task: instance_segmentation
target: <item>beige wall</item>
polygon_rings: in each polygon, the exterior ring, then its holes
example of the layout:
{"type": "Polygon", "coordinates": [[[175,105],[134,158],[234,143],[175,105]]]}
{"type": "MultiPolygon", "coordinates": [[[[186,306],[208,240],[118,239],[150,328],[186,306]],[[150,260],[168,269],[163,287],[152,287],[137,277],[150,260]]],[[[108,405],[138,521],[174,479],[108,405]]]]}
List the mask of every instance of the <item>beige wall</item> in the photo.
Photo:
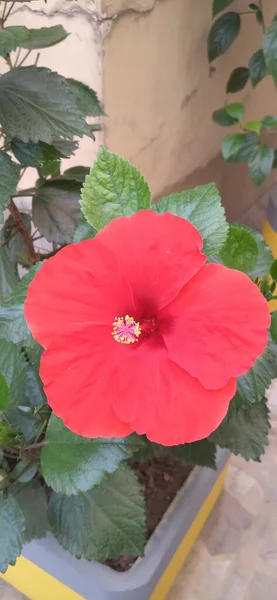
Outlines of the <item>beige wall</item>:
{"type": "MultiPolygon", "coordinates": [[[[131,160],[141,169],[150,183],[154,196],[159,195],[200,167],[207,165],[219,151],[222,138],[226,131],[212,123],[211,112],[224,104],[225,93],[224,89],[228,75],[235,66],[246,65],[251,54],[261,46],[261,29],[252,15],[242,16],[242,32],[232,48],[209,69],[206,49],[207,37],[211,22],[211,0],[103,0],[102,5],[108,16],[115,15],[115,19],[104,41],[103,74],[103,94],[106,110],[109,116],[105,123],[105,141],[108,147],[131,160]]],[[[232,95],[236,100],[240,98],[247,103],[247,118],[259,118],[264,112],[276,114],[277,103],[276,92],[269,77],[253,91],[250,85],[240,94],[232,95]]],[[[277,10],[277,0],[264,0],[267,22],[277,10]]],[[[240,10],[246,10],[248,3],[244,0],[240,0],[233,5],[240,10]]]]}

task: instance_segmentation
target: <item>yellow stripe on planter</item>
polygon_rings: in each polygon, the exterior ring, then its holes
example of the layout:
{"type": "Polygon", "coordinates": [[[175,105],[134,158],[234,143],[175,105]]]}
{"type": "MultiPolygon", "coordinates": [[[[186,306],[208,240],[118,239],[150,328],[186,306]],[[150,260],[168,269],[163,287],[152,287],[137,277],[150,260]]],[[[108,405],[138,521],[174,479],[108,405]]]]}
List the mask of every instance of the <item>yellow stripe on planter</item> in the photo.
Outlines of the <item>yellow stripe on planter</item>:
{"type": "Polygon", "coordinates": [[[5,574],[0,574],[3,579],[29,598],[31,600],[84,600],[80,595],[66,586],[36,565],[27,559],[21,556],[17,561],[15,566],[10,566],[5,574]]]}
{"type": "MultiPolygon", "coordinates": [[[[272,251],[274,258],[277,258],[277,232],[271,225],[268,219],[266,219],[263,226],[263,230],[262,233],[265,241],[270,247],[272,251]]],[[[277,300],[272,300],[268,303],[270,312],[277,310],[277,300]]],[[[277,285],[275,288],[275,296],[277,293],[277,285]]],[[[276,208],[276,212],[277,214],[277,210],[276,208]]]]}
{"type": "Polygon", "coordinates": [[[226,465],[200,510],[198,514],[174,555],[159,581],[149,600],[165,600],[167,595],[175,580],[185,560],[210,514],[222,490],[226,476],[228,465],[226,465]]]}

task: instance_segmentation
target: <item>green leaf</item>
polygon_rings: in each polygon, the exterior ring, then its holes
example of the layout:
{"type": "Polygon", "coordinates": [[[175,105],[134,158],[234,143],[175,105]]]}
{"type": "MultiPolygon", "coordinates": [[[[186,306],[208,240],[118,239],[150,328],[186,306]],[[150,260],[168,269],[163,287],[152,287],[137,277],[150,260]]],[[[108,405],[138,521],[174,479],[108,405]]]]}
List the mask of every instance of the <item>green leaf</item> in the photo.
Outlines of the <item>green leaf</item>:
{"type": "Polygon", "coordinates": [[[53,136],[60,136],[71,139],[75,135],[81,137],[85,134],[91,134],[83,116],[77,105],[76,100],[65,78],[50,70],[42,67],[31,66],[15,68],[0,77],[0,123],[10,137],[17,137],[26,142],[32,141],[34,142],[43,141],[51,144],[53,136]]]}
{"type": "Polygon", "coordinates": [[[102,228],[113,219],[122,216],[129,216],[139,210],[151,208],[151,195],[148,185],[141,174],[134,165],[101,147],[97,158],[89,174],[86,178],[81,194],[81,209],[88,223],[97,230],[102,228]]]}
{"type": "Polygon", "coordinates": [[[209,62],[211,62],[224,53],[231,45],[235,40],[240,30],[241,19],[239,13],[235,12],[227,12],[219,17],[214,23],[211,28],[208,37],[208,56],[209,62]]]}
{"type": "Polygon", "coordinates": [[[249,64],[249,73],[252,85],[254,87],[265,77],[269,74],[269,72],[266,64],[263,50],[259,49],[258,51],[254,53],[250,59],[249,64]]]}
{"type": "Polygon", "coordinates": [[[62,157],[67,158],[68,158],[75,153],[75,150],[77,150],[79,145],[77,141],[66,140],[62,138],[58,138],[54,136],[52,139],[52,144],[59,152],[62,157]]]}
{"type": "Polygon", "coordinates": [[[261,123],[262,127],[272,129],[277,127],[277,117],[275,116],[266,116],[261,119],[261,123]]]}
{"type": "Polygon", "coordinates": [[[53,493],[49,502],[48,518],[52,531],[64,549],[68,550],[78,558],[84,557],[88,560],[95,560],[103,562],[107,559],[121,555],[142,555],[145,543],[145,512],[144,501],[141,488],[134,473],[126,465],[122,465],[112,475],[91,491],[75,496],[67,497],[53,493]]]}
{"type": "Polygon", "coordinates": [[[270,333],[273,340],[276,345],[277,343],[277,311],[273,311],[271,315],[271,322],[270,333]]]}
{"type": "Polygon", "coordinates": [[[273,167],[274,159],[274,153],[273,149],[269,147],[264,144],[260,144],[258,148],[252,152],[248,160],[249,173],[250,177],[254,183],[258,186],[264,181],[270,172],[273,167]]]}
{"type": "Polygon", "coordinates": [[[228,231],[228,223],[226,222],[224,210],[221,204],[220,195],[214,183],[208,184],[189,189],[179,193],[164,197],[152,205],[153,210],[159,213],[163,213],[167,211],[184,218],[191,222],[200,232],[204,241],[203,251],[209,256],[218,252],[224,243],[226,239],[228,231]]]}
{"type": "Polygon", "coordinates": [[[248,134],[232,133],[234,134],[229,134],[223,139],[222,146],[222,154],[225,161],[235,163],[246,161],[255,149],[259,147],[259,139],[256,135],[252,134],[248,134]]]}
{"type": "Polygon", "coordinates": [[[267,28],[265,33],[263,37],[263,49],[265,61],[269,72],[272,76],[275,82],[277,79],[277,20],[273,19],[271,25],[267,28]]]}
{"type": "Polygon", "coordinates": [[[5,446],[12,446],[17,445],[16,438],[17,438],[17,434],[13,429],[12,427],[8,426],[5,422],[0,420],[0,448],[2,448],[5,446]]]}
{"type": "Polygon", "coordinates": [[[227,8],[233,1],[234,0],[213,0],[212,11],[212,16],[214,17],[219,13],[227,8]]]}
{"type": "Polygon", "coordinates": [[[14,138],[11,142],[11,149],[14,155],[17,159],[22,165],[27,166],[34,167],[39,166],[45,161],[51,161],[59,159],[61,157],[61,153],[52,145],[47,144],[43,142],[33,143],[32,142],[26,143],[22,142],[19,138],[14,138]]]}
{"type": "Polygon", "coordinates": [[[39,539],[45,537],[49,527],[47,517],[47,503],[46,492],[39,482],[35,481],[32,481],[25,485],[17,485],[13,493],[16,500],[24,516],[25,522],[24,542],[29,542],[33,539],[39,539]]]}
{"type": "Polygon", "coordinates": [[[81,112],[85,116],[93,116],[93,117],[106,115],[102,108],[99,100],[95,91],[83,83],[72,79],[67,79],[67,81],[71,90],[74,94],[76,99],[77,104],[81,112]]]}
{"type": "Polygon", "coordinates": [[[263,12],[261,10],[257,10],[256,13],[256,17],[258,24],[262,25],[263,23],[263,12]]]}
{"type": "Polygon", "coordinates": [[[259,121],[255,120],[250,120],[252,121],[249,121],[243,125],[243,129],[247,131],[252,131],[256,133],[258,136],[260,133],[261,128],[261,124],[259,121]]]}
{"type": "Polygon", "coordinates": [[[25,380],[20,389],[20,398],[16,405],[10,408],[6,411],[6,415],[13,428],[23,433],[26,443],[31,443],[37,435],[41,426],[41,422],[40,418],[37,418],[37,412],[46,403],[46,398],[42,388],[42,384],[37,371],[31,364],[27,364],[24,375],[25,375],[25,380]]]}
{"type": "Polygon", "coordinates": [[[3,223],[3,211],[5,206],[10,202],[11,196],[16,193],[19,174],[16,166],[11,159],[7,153],[0,151],[0,223],[3,223]]]}
{"type": "Polygon", "coordinates": [[[235,398],[235,403],[237,407],[246,407],[251,403],[260,402],[263,398],[273,378],[276,377],[277,372],[276,365],[276,359],[269,343],[263,355],[256,360],[252,368],[244,375],[237,378],[237,390],[235,398]]]}
{"type": "Polygon", "coordinates": [[[28,288],[35,275],[43,263],[38,263],[29,269],[28,273],[24,275],[22,279],[18,284],[4,304],[0,309],[0,337],[15,343],[21,342],[25,344],[29,343],[32,336],[31,335],[29,328],[25,319],[23,310],[28,288]]]}
{"type": "Polygon", "coordinates": [[[64,172],[60,179],[72,180],[76,181],[80,183],[84,183],[85,180],[87,175],[89,174],[90,170],[88,167],[80,166],[76,166],[68,169],[64,171],[64,172]]]}
{"type": "Polygon", "coordinates": [[[19,347],[12,343],[3,339],[0,339],[0,372],[5,378],[9,387],[12,405],[15,405],[19,403],[22,396],[22,388],[24,390],[26,373],[26,363],[23,355],[19,347]]]}
{"type": "Polygon", "coordinates": [[[226,111],[229,115],[237,120],[238,120],[242,119],[245,113],[245,108],[243,104],[239,103],[233,103],[226,106],[226,111]]]}
{"type": "Polygon", "coordinates": [[[227,107],[223,107],[223,108],[218,109],[212,113],[212,117],[214,122],[219,125],[222,126],[231,126],[237,123],[238,119],[231,116],[227,113],[226,108],[227,107]]]}
{"type": "Polygon", "coordinates": [[[249,231],[236,224],[232,224],[229,228],[228,236],[226,241],[220,252],[220,255],[225,265],[229,268],[236,269],[245,273],[249,273],[256,265],[258,257],[258,246],[256,241],[249,231]]]}
{"type": "Polygon", "coordinates": [[[25,524],[23,515],[15,499],[11,495],[4,497],[2,493],[0,496],[0,529],[1,533],[0,540],[0,572],[5,573],[9,565],[9,564],[14,565],[18,556],[20,555],[22,549],[25,524]]]}
{"type": "Polygon", "coordinates": [[[73,233],[80,218],[80,206],[79,202],[80,194],[80,184],[72,180],[57,180],[52,182],[50,181],[39,187],[36,191],[33,197],[33,221],[35,226],[44,237],[49,241],[55,242],[59,244],[70,243],[72,240],[73,233]]]}
{"type": "Polygon", "coordinates": [[[31,464],[24,460],[20,460],[16,465],[12,472],[12,476],[13,478],[18,477],[18,476],[28,465],[28,469],[16,480],[20,483],[27,483],[31,481],[35,476],[38,470],[38,468],[36,464],[31,464]]]}
{"type": "Polygon", "coordinates": [[[29,33],[27,28],[23,26],[9,26],[0,30],[0,56],[4,57],[6,56],[17,48],[22,46],[24,42],[28,37],[29,33]]]}
{"type": "Polygon", "coordinates": [[[99,438],[90,439],[79,436],[73,433],[64,426],[62,420],[52,414],[47,428],[46,437],[47,445],[43,448],[41,456],[41,465],[43,476],[48,486],[57,492],[68,495],[77,494],[81,491],[85,492],[101,482],[107,473],[113,473],[122,461],[129,458],[144,445],[143,440],[135,434],[121,439],[113,438],[109,439],[99,438]]]}
{"type": "Polygon", "coordinates": [[[5,299],[9,296],[15,287],[18,281],[18,278],[15,273],[14,267],[9,258],[7,248],[3,247],[0,250],[0,303],[3,303],[5,299]]]}
{"type": "Polygon", "coordinates": [[[4,376],[0,372],[0,410],[2,411],[6,410],[10,403],[10,391],[6,380],[4,376]]]}
{"type": "MultiPolygon", "coordinates": [[[[28,251],[23,237],[19,231],[12,215],[11,214],[5,222],[4,226],[1,231],[0,235],[0,239],[4,242],[6,247],[6,251],[10,261],[15,265],[19,262],[21,262],[21,254],[28,251]]],[[[24,224],[28,232],[31,233],[31,215],[26,213],[20,212],[20,217],[24,224]]]]}
{"type": "Polygon", "coordinates": [[[81,241],[93,238],[96,235],[97,231],[88,224],[84,218],[82,220],[82,217],[77,227],[74,232],[73,237],[73,243],[77,243],[81,241]]]}
{"type": "Polygon", "coordinates": [[[239,454],[247,460],[252,460],[260,462],[260,456],[265,452],[265,447],[268,443],[267,439],[270,426],[269,419],[269,412],[265,400],[251,404],[246,407],[236,411],[230,409],[227,415],[219,427],[210,437],[213,442],[219,446],[228,449],[235,454],[239,454]]]}
{"type": "Polygon", "coordinates": [[[276,259],[272,262],[270,270],[270,274],[273,280],[276,281],[277,279],[277,259],[276,259]]]}
{"type": "Polygon", "coordinates": [[[250,232],[252,236],[256,241],[258,248],[258,258],[254,268],[251,269],[248,274],[251,278],[255,279],[257,277],[262,277],[268,274],[273,260],[273,257],[271,249],[265,242],[263,236],[257,231],[245,225],[240,225],[245,229],[250,232]]]}
{"type": "Polygon", "coordinates": [[[232,72],[228,80],[226,87],[226,92],[229,93],[235,93],[243,89],[247,83],[249,78],[249,69],[246,67],[236,67],[232,72]]]}
{"type": "MultiPolygon", "coordinates": [[[[177,446],[170,447],[168,448],[169,453],[182,462],[182,463],[195,466],[208,467],[214,469],[216,468],[216,446],[206,439],[195,442],[177,446]]],[[[165,447],[163,451],[168,450],[165,447]]]]}
{"type": "Polygon", "coordinates": [[[62,25],[56,25],[56,26],[40,28],[40,29],[28,29],[28,36],[26,40],[23,44],[21,44],[24,48],[32,50],[50,47],[59,43],[65,39],[68,35],[62,25]]]}

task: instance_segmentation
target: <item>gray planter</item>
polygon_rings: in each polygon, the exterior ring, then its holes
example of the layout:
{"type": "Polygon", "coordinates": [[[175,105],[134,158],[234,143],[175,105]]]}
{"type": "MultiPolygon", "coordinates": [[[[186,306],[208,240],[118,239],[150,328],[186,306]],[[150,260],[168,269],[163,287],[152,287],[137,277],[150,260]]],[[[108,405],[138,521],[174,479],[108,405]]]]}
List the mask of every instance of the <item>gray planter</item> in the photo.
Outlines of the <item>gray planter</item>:
{"type": "MultiPolygon", "coordinates": [[[[221,450],[218,453],[218,470],[214,471],[206,468],[195,468],[181,489],[149,541],[143,558],[138,559],[134,565],[129,571],[122,573],[117,572],[99,563],[76,559],[62,549],[51,535],[42,541],[34,541],[25,546],[23,556],[87,600],[149,600],[166,568],[195,520],[201,508],[214,487],[229,458],[229,452],[221,450]]],[[[164,593],[158,593],[156,597],[160,600],[165,597],[164,593]]],[[[41,596],[34,593],[31,597],[40,600],[41,596]]],[[[58,600],[59,595],[57,587],[57,596],[52,600],[58,600]]],[[[19,587],[24,592],[23,586],[19,587]]],[[[9,580],[13,583],[11,576],[9,580]]],[[[176,570],[176,575],[180,566],[176,570]]]]}

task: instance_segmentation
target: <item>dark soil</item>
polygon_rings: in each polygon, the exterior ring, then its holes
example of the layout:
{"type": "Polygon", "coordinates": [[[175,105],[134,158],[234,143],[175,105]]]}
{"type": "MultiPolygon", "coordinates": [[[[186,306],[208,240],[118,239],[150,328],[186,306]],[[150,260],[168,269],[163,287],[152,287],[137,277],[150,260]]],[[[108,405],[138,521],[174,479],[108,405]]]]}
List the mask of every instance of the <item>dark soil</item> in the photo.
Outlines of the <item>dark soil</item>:
{"type": "MultiPolygon", "coordinates": [[[[146,536],[148,540],[168,508],[172,501],[192,470],[191,466],[185,465],[170,456],[164,456],[159,459],[155,458],[150,460],[131,463],[130,465],[136,473],[139,481],[143,487],[146,504],[146,508],[147,520],[146,519],[147,532],[146,536]]],[[[137,556],[122,556],[109,560],[104,563],[116,571],[125,571],[130,569],[136,560],[137,556]]]]}

